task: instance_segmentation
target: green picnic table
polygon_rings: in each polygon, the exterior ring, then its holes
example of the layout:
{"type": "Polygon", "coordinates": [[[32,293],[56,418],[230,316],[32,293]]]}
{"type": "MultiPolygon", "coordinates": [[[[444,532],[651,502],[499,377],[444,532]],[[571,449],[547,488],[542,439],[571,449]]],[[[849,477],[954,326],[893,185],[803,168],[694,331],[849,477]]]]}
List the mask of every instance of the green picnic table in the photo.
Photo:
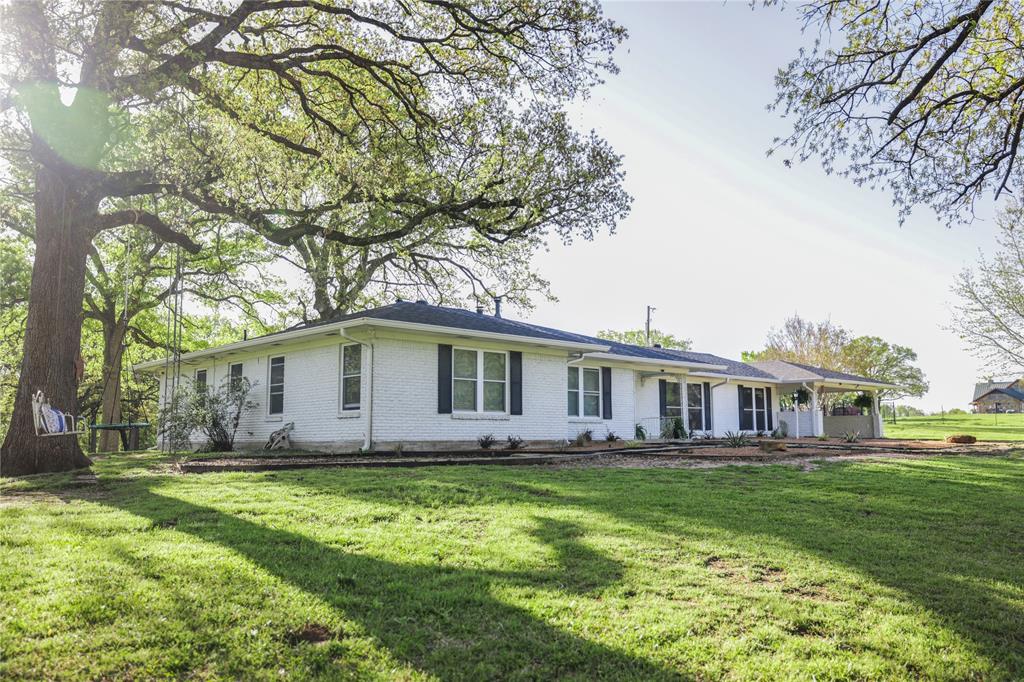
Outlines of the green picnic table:
{"type": "Polygon", "coordinates": [[[139,446],[139,435],[141,429],[151,425],[147,422],[131,423],[94,424],[89,426],[90,432],[90,450],[95,453],[96,447],[96,431],[103,430],[109,430],[118,431],[121,439],[123,450],[127,451],[138,450],[139,446]]]}

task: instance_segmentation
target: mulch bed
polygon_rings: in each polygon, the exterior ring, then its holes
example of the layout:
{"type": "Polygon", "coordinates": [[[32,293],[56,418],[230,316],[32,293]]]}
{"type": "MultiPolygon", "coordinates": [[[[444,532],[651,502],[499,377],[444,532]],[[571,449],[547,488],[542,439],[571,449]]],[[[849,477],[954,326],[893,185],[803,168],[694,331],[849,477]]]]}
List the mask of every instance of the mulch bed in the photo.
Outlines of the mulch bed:
{"type": "Polygon", "coordinates": [[[735,463],[788,462],[824,458],[913,455],[1000,455],[1021,446],[1010,443],[997,444],[953,445],[931,441],[867,441],[851,444],[832,441],[822,442],[808,440],[799,442],[787,441],[787,451],[767,453],[756,446],[730,448],[718,442],[702,441],[687,444],[653,443],[640,447],[601,447],[590,450],[448,451],[431,452],[335,454],[307,453],[303,454],[247,456],[243,453],[182,461],[177,466],[184,473],[287,470],[323,467],[403,467],[470,465],[589,465],[606,466],[610,463],[631,463],[635,466],[664,466],[674,462],[724,462],[735,463]]]}

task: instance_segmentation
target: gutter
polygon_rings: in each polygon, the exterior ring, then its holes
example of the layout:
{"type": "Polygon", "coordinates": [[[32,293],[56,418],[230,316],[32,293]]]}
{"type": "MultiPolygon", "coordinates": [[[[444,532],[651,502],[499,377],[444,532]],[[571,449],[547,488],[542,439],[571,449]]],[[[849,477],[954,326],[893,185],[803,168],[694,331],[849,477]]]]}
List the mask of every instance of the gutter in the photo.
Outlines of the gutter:
{"type": "MultiPolygon", "coordinates": [[[[340,334],[355,327],[377,327],[466,338],[515,343],[550,348],[562,348],[585,352],[610,350],[609,345],[566,341],[530,336],[479,331],[475,330],[373,318],[361,318],[336,323],[283,332],[183,354],[180,361],[189,365],[190,361],[220,356],[224,354],[307,338],[340,334]]],[[[164,364],[163,359],[139,363],[133,366],[134,371],[154,371],[164,364]]]]}
{"type": "Polygon", "coordinates": [[[639,364],[710,371],[727,369],[726,365],[715,365],[704,363],[636,357],[604,352],[592,352],[585,355],[582,359],[599,360],[604,360],[627,364],[639,364]]]}

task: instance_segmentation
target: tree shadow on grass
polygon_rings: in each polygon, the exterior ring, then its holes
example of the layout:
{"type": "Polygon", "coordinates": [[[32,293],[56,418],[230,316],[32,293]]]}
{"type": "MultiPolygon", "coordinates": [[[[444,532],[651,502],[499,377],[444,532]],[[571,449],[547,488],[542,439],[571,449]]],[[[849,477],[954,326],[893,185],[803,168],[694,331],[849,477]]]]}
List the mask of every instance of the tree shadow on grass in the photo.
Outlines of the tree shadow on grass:
{"type": "Polygon", "coordinates": [[[457,505],[526,504],[543,513],[566,509],[591,511],[661,535],[662,542],[675,537],[701,537],[718,546],[745,553],[767,539],[851,569],[932,612],[945,627],[960,634],[972,648],[992,663],[994,674],[1014,680],[1024,676],[1024,534],[1020,532],[1024,509],[1024,463],[1014,459],[948,459],[938,464],[918,461],[829,465],[808,473],[781,467],[731,468],[713,471],[534,470],[515,474],[497,469],[460,480],[458,472],[425,471],[389,479],[386,489],[362,481],[325,483],[309,477],[303,484],[318,490],[333,483],[335,493],[387,504],[450,508],[457,505]]]}
{"type": "Polygon", "coordinates": [[[239,554],[264,571],[321,600],[361,626],[397,660],[442,679],[551,678],[680,679],[679,673],[554,627],[529,612],[498,600],[491,592],[499,585],[527,585],[535,588],[564,587],[568,576],[571,589],[581,593],[599,586],[621,574],[621,566],[578,542],[579,529],[563,521],[541,518],[533,536],[550,546],[560,565],[555,570],[508,572],[391,562],[330,547],[300,534],[255,523],[222,511],[153,492],[139,485],[126,494],[109,496],[100,503],[149,519],[154,527],[170,527],[239,554]]]}

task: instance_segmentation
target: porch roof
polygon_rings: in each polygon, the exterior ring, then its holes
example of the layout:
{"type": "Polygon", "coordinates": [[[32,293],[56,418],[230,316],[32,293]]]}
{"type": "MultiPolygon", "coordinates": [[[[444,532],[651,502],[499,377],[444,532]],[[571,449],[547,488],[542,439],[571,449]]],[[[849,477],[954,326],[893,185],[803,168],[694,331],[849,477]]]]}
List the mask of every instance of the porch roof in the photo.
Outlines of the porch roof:
{"type": "Polygon", "coordinates": [[[877,390],[887,388],[895,388],[896,385],[861,376],[795,362],[773,360],[752,362],[751,365],[775,377],[781,382],[795,384],[811,384],[826,390],[837,391],[870,390],[877,390]]]}

